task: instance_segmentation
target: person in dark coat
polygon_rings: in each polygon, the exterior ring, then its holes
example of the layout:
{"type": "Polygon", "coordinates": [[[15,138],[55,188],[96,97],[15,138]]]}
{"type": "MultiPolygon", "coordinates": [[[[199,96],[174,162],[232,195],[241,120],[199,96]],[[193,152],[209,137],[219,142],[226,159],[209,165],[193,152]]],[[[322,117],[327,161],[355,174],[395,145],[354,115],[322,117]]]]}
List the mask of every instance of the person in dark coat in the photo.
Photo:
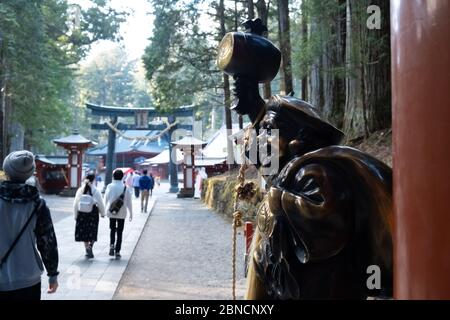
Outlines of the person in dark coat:
{"type": "Polygon", "coordinates": [[[44,201],[40,196],[36,187],[25,183],[32,175],[35,169],[34,157],[32,153],[24,150],[11,153],[4,159],[3,168],[6,174],[7,180],[0,183],[0,300],[41,300],[41,276],[45,266],[49,280],[48,293],[55,293],[58,287],[58,252],[57,241],[49,209],[44,201]]]}
{"type": "Polygon", "coordinates": [[[149,198],[151,190],[152,190],[154,185],[154,181],[153,178],[148,176],[147,174],[147,170],[143,170],[143,175],[140,177],[139,182],[141,197],[141,212],[143,213],[147,213],[148,203],[149,198]]]}

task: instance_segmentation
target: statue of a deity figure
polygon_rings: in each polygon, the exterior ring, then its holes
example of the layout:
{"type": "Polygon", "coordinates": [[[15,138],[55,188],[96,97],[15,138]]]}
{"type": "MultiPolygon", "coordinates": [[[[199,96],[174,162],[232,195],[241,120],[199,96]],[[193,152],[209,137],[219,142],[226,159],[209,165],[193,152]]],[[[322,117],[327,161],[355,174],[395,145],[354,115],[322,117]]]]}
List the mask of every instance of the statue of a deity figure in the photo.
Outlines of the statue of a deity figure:
{"type": "MultiPolygon", "coordinates": [[[[267,178],[267,194],[258,212],[255,232],[251,249],[247,277],[247,299],[365,299],[371,296],[391,296],[392,286],[392,172],[387,165],[373,157],[356,149],[339,145],[345,136],[342,132],[320,117],[317,109],[306,102],[291,96],[274,95],[266,101],[259,96],[259,84],[273,79],[280,68],[281,53],[272,43],[261,35],[265,28],[258,19],[245,22],[250,32],[235,32],[226,34],[219,47],[217,61],[219,68],[234,78],[236,99],[231,109],[240,114],[249,116],[256,130],[269,132],[276,129],[279,133],[278,146],[271,146],[278,156],[279,170],[267,178]]],[[[255,165],[260,169],[267,165],[262,158],[255,165]]]]}

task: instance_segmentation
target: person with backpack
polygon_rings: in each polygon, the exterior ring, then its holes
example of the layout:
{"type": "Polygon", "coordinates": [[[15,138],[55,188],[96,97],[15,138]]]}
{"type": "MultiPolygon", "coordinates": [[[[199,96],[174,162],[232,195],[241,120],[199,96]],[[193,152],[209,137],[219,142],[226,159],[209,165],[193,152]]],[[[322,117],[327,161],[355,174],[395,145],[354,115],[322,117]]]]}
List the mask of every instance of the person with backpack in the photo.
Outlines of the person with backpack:
{"type": "Polygon", "coordinates": [[[97,240],[99,220],[99,214],[103,218],[105,215],[105,209],[101,192],[94,186],[95,174],[89,173],[82,185],[77,191],[75,197],[73,208],[75,220],[76,220],[75,237],[75,241],[80,242],[84,242],[86,253],[86,257],[90,259],[94,258],[93,249],[93,245],[97,240]]]}
{"type": "Polygon", "coordinates": [[[133,186],[136,199],[137,198],[139,198],[140,194],[140,188],[139,181],[141,176],[140,175],[138,171],[135,171],[133,175],[133,186]]]}
{"type": "Polygon", "coordinates": [[[124,228],[125,220],[127,217],[127,213],[129,213],[129,221],[131,222],[133,217],[132,206],[132,193],[131,188],[128,188],[122,181],[124,175],[122,170],[115,170],[113,174],[113,182],[107,186],[105,194],[105,202],[107,210],[107,214],[110,221],[110,247],[109,256],[115,256],[117,260],[121,257],[120,253],[122,241],[122,235],[124,228]]]}
{"type": "Polygon", "coordinates": [[[139,182],[140,189],[141,195],[141,213],[147,213],[148,201],[150,193],[150,190],[153,189],[154,181],[153,183],[153,178],[149,177],[147,174],[147,170],[143,170],[143,175],[140,177],[139,182]]]}
{"type": "Polygon", "coordinates": [[[35,169],[34,155],[30,152],[24,150],[11,153],[4,159],[3,168],[8,180],[0,182],[0,300],[41,300],[41,276],[45,266],[49,280],[48,294],[56,292],[58,287],[58,252],[57,241],[49,209],[44,201],[40,196],[36,187],[25,183],[32,175],[35,169]]]}

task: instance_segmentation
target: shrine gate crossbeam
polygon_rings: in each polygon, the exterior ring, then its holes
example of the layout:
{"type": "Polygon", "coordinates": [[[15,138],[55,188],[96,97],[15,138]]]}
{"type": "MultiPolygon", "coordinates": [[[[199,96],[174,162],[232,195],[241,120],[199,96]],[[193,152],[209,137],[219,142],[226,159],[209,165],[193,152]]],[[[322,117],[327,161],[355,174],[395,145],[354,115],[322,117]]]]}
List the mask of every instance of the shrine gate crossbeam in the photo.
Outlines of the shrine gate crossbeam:
{"type": "MultiPolygon", "coordinates": [[[[157,130],[161,131],[167,128],[165,125],[150,125],[147,118],[167,117],[169,125],[175,124],[177,117],[194,117],[194,106],[186,106],[178,108],[169,112],[161,112],[151,108],[128,108],[108,106],[104,106],[91,103],[86,103],[86,107],[91,110],[91,114],[96,116],[109,117],[111,123],[116,124],[116,130],[157,130]],[[118,123],[118,117],[135,117],[135,125],[118,123]]],[[[91,124],[91,129],[96,130],[108,130],[108,148],[106,160],[106,168],[105,185],[112,181],[112,171],[115,166],[114,162],[115,154],[116,132],[105,123],[101,124],[91,124]]],[[[175,193],[179,191],[178,186],[178,179],[176,165],[170,157],[169,165],[170,185],[171,183],[170,191],[175,193]]],[[[180,129],[192,130],[192,124],[179,124],[177,123],[166,133],[169,144],[169,151],[171,155],[172,149],[171,139],[173,131],[180,129]]]]}

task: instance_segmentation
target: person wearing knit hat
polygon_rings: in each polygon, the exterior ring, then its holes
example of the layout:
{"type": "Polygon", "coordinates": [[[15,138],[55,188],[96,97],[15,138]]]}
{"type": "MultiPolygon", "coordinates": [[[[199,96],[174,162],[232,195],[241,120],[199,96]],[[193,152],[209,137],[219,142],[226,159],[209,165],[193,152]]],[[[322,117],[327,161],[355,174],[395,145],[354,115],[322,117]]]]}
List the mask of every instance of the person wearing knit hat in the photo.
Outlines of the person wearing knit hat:
{"type": "Polygon", "coordinates": [[[57,241],[50,212],[44,200],[40,196],[38,190],[35,186],[25,183],[33,174],[35,170],[34,156],[31,152],[25,150],[14,152],[8,155],[3,162],[3,169],[8,180],[0,182],[0,300],[39,300],[41,296],[41,276],[45,267],[49,280],[48,293],[55,293],[58,287],[58,254],[57,241]]]}
{"type": "Polygon", "coordinates": [[[17,182],[24,182],[33,175],[35,169],[35,165],[34,156],[31,152],[24,150],[20,151],[16,151],[9,154],[4,160],[3,165],[3,169],[10,181],[17,182]]]}

